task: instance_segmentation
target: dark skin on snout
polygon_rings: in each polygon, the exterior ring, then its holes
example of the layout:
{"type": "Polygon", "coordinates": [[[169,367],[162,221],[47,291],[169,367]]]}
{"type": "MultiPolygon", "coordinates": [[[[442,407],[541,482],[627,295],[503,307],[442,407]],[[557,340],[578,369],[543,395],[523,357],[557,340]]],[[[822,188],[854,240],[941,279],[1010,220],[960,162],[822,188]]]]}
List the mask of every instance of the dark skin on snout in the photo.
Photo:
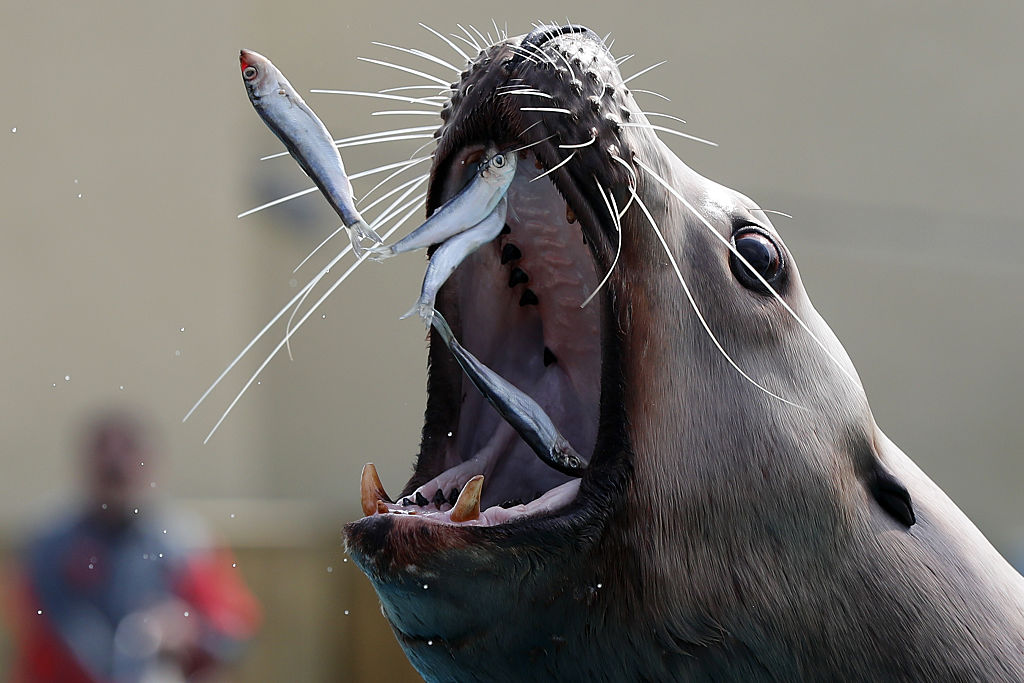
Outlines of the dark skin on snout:
{"type": "MultiPolygon", "coordinates": [[[[487,48],[468,67],[442,115],[427,210],[438,207],[459,188],[462,151],[494,142],[506,149],[527,145],[538,166],[548,170],[566,159],[569,144],[595,140],[536,186],[548,198],[526,203],[519,184],[509,190],[510,231],[465,261],[441,290],[436,305],[466,348],[538,401],[588,464],[575,497],[560,507],[494,524],[437,523],[385,508],[345,527],[347,550],[372,581],[397,638],[418,671],[429,681],[624,680],[985,680],[1024,680],[1024,581],[937,486],[878,429],[851,362],[806,295],[795,262],[765,213],[746,197],[696,174],[658,140],[600,40],[586,28],[545,27],[487,48]],[[552,283],[570,262],[581,270],[585,293],[607,272],[619,257],[606,284],[586,309],[552,283]],[[530,208],[545,205],[570,246],[558,249],[532,236],[530,208]],[[571,413],[558,410],[592,377],[600,399],[571,413]],[[599,332],[593,340],[560,332],[556,321],[599,332]],[[557,370],[570,379],[551,394],[526,386],[546,386],[557,370]],[[527,284],[506,282],[516,265],[530,276],[527,284]],[[569,109],[571,116],[529,110],[541,106],[569,109]],[[589,439],[572,431],[589,423],[595,427],[589,439]],[[621,234],[612,216],[622,210],[621,234]]],[[[414,475],[401,494],[407,496],[473,457],[492,418],[438,334],[431,334],[425,426],[414,475]]],[[[536,476],[547,488],[566,481],[565,475],[534,475],[539,460],[512,445],[483,485],[484,507],[501,499],[530,493],[517,477],[536,476]]]]}

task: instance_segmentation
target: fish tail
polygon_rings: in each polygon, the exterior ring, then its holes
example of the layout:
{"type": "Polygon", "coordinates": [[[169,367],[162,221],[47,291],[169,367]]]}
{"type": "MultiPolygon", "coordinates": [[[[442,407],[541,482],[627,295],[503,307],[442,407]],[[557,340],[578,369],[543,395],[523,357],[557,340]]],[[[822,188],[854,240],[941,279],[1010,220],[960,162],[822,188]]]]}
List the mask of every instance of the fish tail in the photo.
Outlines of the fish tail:
{"type": "Polygon", "coordinates": [[[371,240],[377,244],[382,244],[383,240],[376,231],[367,224],[362,219],[353,224],[349,229],[354,232],[355,236],[360,240],[367,239],[371,240]]]}
{"type": "Polygon", "coordinates": [[[392,246],[380,244],[369,249],[369,257],[378,262],[383,261],[396,255],[396,253],[392,246]]]}
{"type": "Polygon", "coordinates": [[[399,319],[406,319],[415,315],[421,317],[428,328],[430,327],[435,313],[434,307],[428,302],[419,299],[406,313],[402,315],[399,319]]]}

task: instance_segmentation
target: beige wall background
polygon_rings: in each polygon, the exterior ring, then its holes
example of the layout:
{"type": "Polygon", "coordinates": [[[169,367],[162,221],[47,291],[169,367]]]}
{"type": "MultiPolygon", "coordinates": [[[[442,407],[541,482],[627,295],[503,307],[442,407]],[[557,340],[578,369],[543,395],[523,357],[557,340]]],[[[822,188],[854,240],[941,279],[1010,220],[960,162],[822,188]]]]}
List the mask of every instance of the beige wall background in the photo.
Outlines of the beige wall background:
{"type": "MultiPolygon", "coordinates": [[[[492,20],[524,33],[532,20],[569,18],[615,37],[614,53],[638,55],[623,66],[627,75],[664,58],[669,62],[634,84],[667,94],[670,104],[648,96],[643,105],[687,118],[687,131],[720,142],[716,150],[674,139],[667,142],[695,169],[795,218],[775,221],[800,264],[807,289],[858,365],[879,425],[949,493],[1004,552],[1024,554],[1021,388],[1024,159],[1019,44],[1024,8],[1020,3],[882,2],[561,3],[524,2],[487,8],[477,3],[92,2],[68,3],[0,0],[0,226],[0,313],[5,329],[0,341],[0,544],[10,551],[28,530],[63,506],[75,488],[74,437],[83,418],[104,405],[131,405],[153,416],[166,454],[156,488],[197,510],[239,550],[241,568],[268,610],[266,629],[237,674],[241,680],[389,680],[395,650],[364,579],[341,555],[337,530],[358,513],[357,480],[361,463],[372,459],[392,490],[404,483],[417,442],[424,397],[424,339],[416,322],[396,320],[415,297],[424,263],[413,257],[359,270],[294,339],[294,361],[277,357],[206,446],[203,437],[282,332],[255,350],[185,425],[180,419],[211,381],[314,271],[292,268],[338,224],[317,194],[238,221],[236,213],[308,185],[291,160],[258,161],[281,147],[252,112],[238,77],[237,50],[243,46],[271,56],[297,87],[373,90],[417,83],[414,77],[355,60],[362,55],[429,69],[429,64],[371,44],[375,40],[456,56],[416,22],[451,33],[458,22],[486,29],[492,20]]],[[[312,94],[307,98],[337,137],[428,123],[427,117],[370,117],[388,103],[312,94]]],[[[407,157],[422,141],[346,149],[350,173],[407,157]]]]}

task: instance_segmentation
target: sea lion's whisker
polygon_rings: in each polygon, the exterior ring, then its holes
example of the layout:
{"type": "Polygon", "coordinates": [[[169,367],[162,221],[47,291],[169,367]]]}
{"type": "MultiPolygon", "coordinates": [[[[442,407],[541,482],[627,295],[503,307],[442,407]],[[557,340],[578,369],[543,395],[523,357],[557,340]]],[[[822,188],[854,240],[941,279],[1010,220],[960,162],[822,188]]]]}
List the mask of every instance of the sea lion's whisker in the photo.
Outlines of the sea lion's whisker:
{"type": "Polygon", "coordinates": [[[615,60],[616,66],[620,66],[630,59],[634,57],[635,53],[630,54],[626,55],[615,60]]]}
{"type": "Polygon", "coordinates": [[[438,112],[434,111],[412,110],[381,110],[379,111],[371,112],[370,116],[401,115],[425,115],[434,117],[438,117],[438,112]]]}
{"type": "MultiPolygon", "coordinates": [[[[529,148],[556,137],[556,133],[536,141],[508,151],[507,154],[515,153],[529,148]]],[[[542,122],[538,121],[528,127],[522,131],[523,133],[542,122]]]]}
{"type": "Polygon", "coordinates": [[[381,42],[371,41],[371,44],[392,49],[425,59],[445,67],[451,70],[457,74],[461,73],[461,69],[456,67],[445,60],[432,54],[421,50],[402,47],[381,42]]]}
{"type": "Polygon", "coordinates": [[[790,214],[776,210],[765,209],[759,208],[754,208],[750,211],[757,211],[768,214],[772,214],[779,215],[786,218],[791,219],[795,218],[790,214]]]}
{"type": "MultiPolygon", "coordinates": [[[[293,274],[297,272],[306,262],[318,252],[318,250],[339,233],[347,227],[343,224],[332,232],[320,243],[305,257],[299,263],[293,270],[293,274]]],[[[347,245],[346,249],[351,249],[351,245],[347,245]]]]}
{"type": "Polygon", "coordinates": [[[452,48],[453,50],[468,62],[470,58],[464,51],[448,38],[441,33],[421,22],[420,21],[419,25],[439,38],[452,48]]]}
{"type": "Polygon", "coordinates": [[[667,59],[645,68],[622,80],[623,85],[667,63],[667,59]]]}
{"type": "Polygon", "coordinates": [[[548,170],[535,177],[529,181],[531,183],[552,173],[569,162],[575,155],[576,151],[574,150],[563,160],[548,170]]]}
{"type": "Polygon", "coordinates": [[[510,48],[512,52],[537,65],[541,63],[538,59],[543,57],[535,50],[528,50],[518,46],[511,45],[510,48]]]}
{"type": "Polygon", "coordinates": [[[508,39],[507,33],[502,33],[497,24],[495,19],[492,16],[492,24],[495,30],[496,35],[499,39],[504,40],[508,39]]]}
{"type": "MultiPolygon", "coordinates": [[[[297,332],[305,322],[317,309],[322,302],[339,286],[343,283],[352,272],[368,258],[368,253],[359,257],[356,261],[313,305],[307,312],[286,335],[284,339],[273,349],[256,371],[249,379],[224,412],[204,440],[203,444],[207,443],[230,413],[234,407],[263,370],[289,340],[291,336],[297,332]]],[[[404,221],[415,212],[415,208],[386,233],[382,238],[386,240],[401,226],[404,221]]],[[[200,403],[205,397],[227,372],[227,369],[221,376],[200,400],[200,403]]],[[[239,358],[257,341],[254,339],[239,356],[239,358]]],[[[264,329],[257,338],[263,334],[273,322],[272,320],[264,329]]],[[[274,318],[275,322],[284,311],[274,318]]],[[[301,298],[299,294],[295,296],[294,300],[301,298]]],[[[185,419],[193,412],[189,411],[185,419]]],[[[234,366],[234,361],[228,369],[234,366]]]]}
{"type": "Polygon", "coordinates": [[[469,27],[472,31],[476,33],[478,37],[480,37],[482,43],[486,46],[494,43],[494,41],[488,37],[486,37],[477,29],[473,25],[469,25],[469,27]]]}
{"type": "Polygon", "coordinates": [[[678,122],[682,124],[686,124],[686,121],[676,116],[668,114],[658,112],[648,111],[641,111],[640,113],[647,117],[662,117],[670,119],[678,122]]]}
{"type": "Polygon", "coordinates": [[[291,200],[310,193],[314,192],[318,189],[314,186],[271,201],[259,206],[238,214],[236,217],[240,219],[262,210],[291,200]]]}
{"type": "Polygon", "coordinates": [[[564,108],[550,107],[521,107],[519,111],[531,111],[555,113],[561,113],[569,115],[573,115],[572,111],[564,108]]]}
{"type": "Polygon", "coordinates": [[[725,350],[711,329],[695,300],[690,289],[683,276],[676,260],[653,216],[631,186],[629,190],[635,201],[650,224],[663,248],[691,306],[705,331],[713,343],[729,364],[749,382],[766,394],[796,408],[807,411],[808,409],[782,397],[763,386],[747,374],[731,357],[725,350]]]}
{"type": "Polygon", "coordinates": [[[443,92],[453,92],[450,87],[443,88],[439,88],[435,85],[406,85],[408,86],[403,86],[384,89],[376,92],[383,93],[387,93],[411,90],[428,90],[437,92],[439,96],[443,92]]]}
{"type": "Polygon", "coordinates": [[[849,378],[858,388],[862,389],[861,385],[854,375],[850,373],[784,299],[747,260],[730,241],[721,235],[695,207],[680,193],[655,171],[637,158],[636,163],[678,200],[749,270],[783,307],[787,312],[808,334],[811,338],[831,360],[841,372],[849,378]]]}
{"type": "Polygon", "coordinates": [[[608,39],[611,35],[612,33],[610,30],[601,40],[601,41],[608,49],[608,39]]]}
{"type": "Polygon", "coordinates": [[[452,37],[461,40],[471,47],[479,52],[482,51],[482,47],[477,42],[467,29],[460,24],[456,23],[456,26],[466,34],[468,40],[456,34],[452,34],[452,37]]]}
{"type": "Polygon", "coordinates": [[[641,128],[669,133],[704,144],[715,147],[719,146],[715,142],[666,127],[654,124],[647,124],[635,122],[619,122],[619,126],[626,127],[641,128]]]}
{"type": "Polygon", "coordinates": [[[576,144],[569,143],[559,144],[557,148],[564,149],[577,149],[586,147],[591,145],[597,140],[597,136],[592,136],[590,139],[582,143],[574,143],[576,144]]]}
{"type": "Polygon", "coordinates": [[[581,309],[586,307],[608,281],[618,261],[621,251],[622,241],[621,218],[622,214],[618,212],[615,202],[614,196],[609,197],[610,193],[606,193],[599,180],[595,177],[595,183],[600,193],[611,216],[616,229],[618,239],[616,251],[613,261],[604,277],[593,291],[580,305],[581,309]]]}
{"type": "Polygon", "coordinates": [[[420,104],[441,108],[442,104],[433,98],[415,98],[379,92],[354,91],[346,90],[318,89],[311,89],[310,93],[327,94],[335,94],[395,100],[409,103],[420,104]]]}
{"type": "Polygon", "coordinates": [[[420,77],[445,87],[449,86],[449,82],[443,79],[434,75],[408,67],[377,59],[358,56],[358,60],[391,68],[420,77]]]}
{"type": "Polygon", "coordinates": [[[386,183],[395,176],[424,161],[432,159],[434,155],[422,156],[409,161],[400,162],[401,168],[391,174],[368,191],[360,198],[359,202],[365,201],[374,191],[386,183]]]}
{"type": "Polygon", "coordinates": [[[378,204],[408,187],[417,183],[421,183],[430,176],[428,174],[423,174],[407,181],[390,190],[366,206],[362,208],[362,211],[368,211],[378,204]]]}
{"type": "Polygon", "coordinates": [[[537,90],[519,90],[517,91],[509,91],[498,93],[498,96],[515,95],[525,95],[541,97],[549,99],[554,99],[552,96],[537,90]]]}
{"type": "MultiPolygon", "coordinates": [[[[357,143],[365,141],[376,141],[385,142],[408,139],[404,137],[393,138],[389,136],[411,133],[427,132],[436,129],[436,126],[420,126],[416,127],[389,130],[332,140],[336,147],[343,148],[356,145],[351,143],[357,143]]],[[[289,151],[285,151],[261,157],[260,160],[262,161],[289,155],[289,151]]]]}
{"type": "Polygon", "coordinates": [[[670,98],[658,92],[650,90],[642,89],[636,89],[634,88],[629,91],[633,93],[638,93],[652,95],[662,99],[668,102],[672,102],[670,98]]]}

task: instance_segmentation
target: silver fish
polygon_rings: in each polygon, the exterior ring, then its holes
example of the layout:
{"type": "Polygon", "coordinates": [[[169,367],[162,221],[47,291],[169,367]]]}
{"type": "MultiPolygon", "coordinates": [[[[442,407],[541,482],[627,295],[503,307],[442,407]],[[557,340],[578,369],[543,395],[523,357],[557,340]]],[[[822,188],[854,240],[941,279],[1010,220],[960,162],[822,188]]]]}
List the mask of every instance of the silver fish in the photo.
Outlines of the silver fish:
{"type": "Polygon", "coordinates": [[[418,313],[429,327],[434,311],[434,304],[438,291],[454,271],[465,259],[479,248],[497,237],[504,226],[507,212],[507,199],[503,196],[492,212],[483,220],[471,228],[445,240],[432,254],[423,282],[419,299],[416,304],[400,319],[404,319],[418,313]]]}
{"type": "Polygon", "coordinates": [[[371,248],[371,253],[376,260],[383,260],[404,252],[427,247],[445,240],[476,225],[486,218],[504,196],[515,175],[517,163],[517,154],[505,154],[492,149],[485,160],[480,164],[478,172],[470,183],[451,199],[439,208],[419,227],[404,238],[392,245],[382,245],[371,248]]]}
{"type": "Polygon", "coordinates": [[[352,186],[346,174],[340,154],[328,130],[280,71],[269,59],[257,53],[243,49],[240,53],[240,63],[243,81],[251,103],[263,121],[280,140],[294,159],[321,191],[348,230],[356,256],[363,254],[362,240],[368,239],[380,244],[382,239],[363,219],[355,207],[352,186]]]}
{"type": "Polygon", "coordinates": [[[531,398],[478,360],[457,341],[447,323],[439,312],[434,312],[431,321],[433,326],[440,335],[465,373],[485,398],[513,428],[542,461],[563,474],[576,477],[582,476],[587,464],[558,431],[545,411],[531,398]]]}

